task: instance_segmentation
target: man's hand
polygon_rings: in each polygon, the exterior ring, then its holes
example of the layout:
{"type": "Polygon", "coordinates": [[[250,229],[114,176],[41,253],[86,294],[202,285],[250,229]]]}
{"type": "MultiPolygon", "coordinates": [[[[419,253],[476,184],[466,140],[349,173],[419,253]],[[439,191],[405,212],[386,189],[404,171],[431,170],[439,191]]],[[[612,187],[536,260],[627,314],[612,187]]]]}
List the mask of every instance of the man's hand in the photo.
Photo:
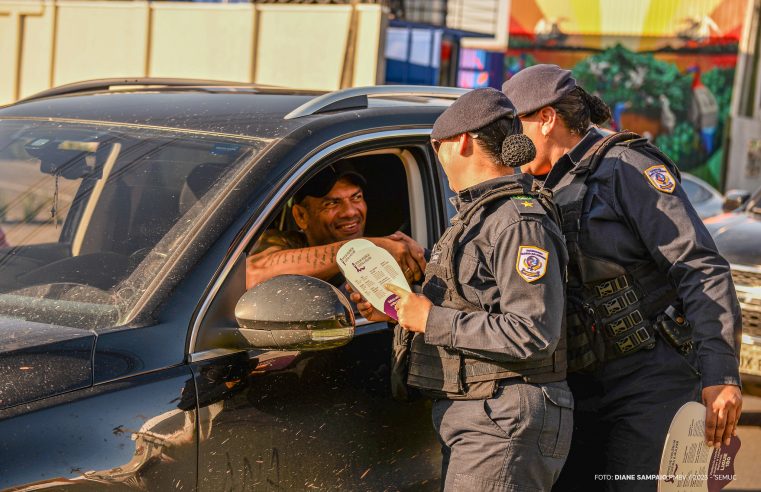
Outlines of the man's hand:
{"type": "Polygon", "coordinates": [[[377,246],[387,250],[396,260],[399,264],[405,276],[410,283],[422,280],[426,264],[423,247],[416,242],[404,233],[398,231],[388,236],[379,238],[367,238],[377,246]]]}
{"type": "Polygon", "coordinates": [[[742,396],[740,388],[734,385],[715,385],[706,387],[702,391],[702,399],[706,409],[706,441],[708,446],[720,447],[722,442],[728,446],[731,436],[736,435],[736,427],[740,417],[742,408],[742,396]]]}
{"type": "Polygon", "coordinates": [[[374,308],[371,303],[366,300],[362,295],[352,289],[348,282],[345,287],[350,294],[350,300],[356,304],[360,314],[369,321],[376,322],[381,322],[385,321],[394,323],[396,321],[384,313],[374,308]]]}
{"type": "Polygon", "coordinates": [[[431,301],[423,295],[409,292],[394,285],[387,284],[383,287],[400,297],[395,306],[398,316],[398,321],[401,327],[410,331],[424,333],[426,326],[428,316],[432,306],[431,301]]]}

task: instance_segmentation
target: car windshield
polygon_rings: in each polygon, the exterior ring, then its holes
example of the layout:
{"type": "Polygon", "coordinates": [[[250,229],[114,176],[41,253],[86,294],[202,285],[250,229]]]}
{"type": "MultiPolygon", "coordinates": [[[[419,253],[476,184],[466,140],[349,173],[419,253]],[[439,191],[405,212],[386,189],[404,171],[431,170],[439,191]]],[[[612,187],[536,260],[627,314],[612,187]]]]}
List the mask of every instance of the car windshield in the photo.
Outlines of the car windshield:
{"type": "Polygon", "coordinates": [[[85,328],[114,326],[129,321],[126,317],[145,291],[151,278],[171,259],[174,251],[187,239],[209,198],[241,164],[248,161],[265,143],[231,139],[149,128],[23,120],[0,120],[0,316],[85,328]]]}

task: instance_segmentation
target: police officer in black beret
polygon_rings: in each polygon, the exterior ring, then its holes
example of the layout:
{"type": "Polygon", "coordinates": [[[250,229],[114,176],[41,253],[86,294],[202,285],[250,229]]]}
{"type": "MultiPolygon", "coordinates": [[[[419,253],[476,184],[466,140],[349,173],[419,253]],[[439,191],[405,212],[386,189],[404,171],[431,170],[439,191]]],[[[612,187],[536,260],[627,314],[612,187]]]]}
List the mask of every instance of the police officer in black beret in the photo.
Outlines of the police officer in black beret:
{"type": "MultiPolygon", "coordinates": [[[[563,324],[564,282],[567,255],[552,203],[536,193],[531,175],[515,174],[513,168],[533,158],[533,144],[523,135],[511,101],[495,89],[477,89],[462,96],[436,120],[430,139],[455,195],[457,214],[434,248],[425,272],[422,296],[388,286],[401,298],[396,305],[400,326],[412,335],[407,383],[433,397],[433,420],[443,451],[442,482],[444,490],[476,491],[549,490],[560,472],[570,446],[573,400],[565,379],[565,361],[563,324]]],[[[352,297],[363,315],[376,321],[385,318],[355,293],[352,297]]]]}
{"type": "Polygon", "coordinates": [[[537,65],[521,71],[503,84],[503,91],[515,104],[525,132],[537,146],[537,156],[523,169],[536,175],[546,175],[545,187],[552,189],[561,213],[569,253],[568,330],[569,383],[576,399],[575,428],[571,453],[556,490],[656,490],[657,481],[643,477],[657,475],[664,441],[671,420],[683,403],[696,400],[706,404],[706,445],[717,447],[733,435],[742,409],[738,361],[741,322],[740,311],[727,262],[721,255],[680,185],[678,168],[660,150],[634,133],[606,133],[591,125],[604,123],[611,117],[607,105],[578,86],[570,72],[555,65],[537,65]],[[616,475],[635,478],[616,481],[616,475]],[[607,484],[598,477],[614,477],[607,484]]]}

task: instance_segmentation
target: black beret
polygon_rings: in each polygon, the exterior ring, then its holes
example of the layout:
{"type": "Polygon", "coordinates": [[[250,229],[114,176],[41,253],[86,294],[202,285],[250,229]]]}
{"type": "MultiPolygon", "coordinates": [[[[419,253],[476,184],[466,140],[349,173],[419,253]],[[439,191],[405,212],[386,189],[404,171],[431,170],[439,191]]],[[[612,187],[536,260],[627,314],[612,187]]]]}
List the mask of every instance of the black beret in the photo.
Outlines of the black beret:
{"type": "Polygon", "coordinates": [[[349,180],[354,184],[362,188],[366,187],[366,180],[354,167],[349,161],[343,160],[330,165],[321,171],[298,190],[295,196],[296,203],[301,203],[306,196],[310,196],[320,198],[328,194],[335,184],[341,179],[345,178],[349,180]]]}
{"type": "Polygon", "coordinates": [[[572,76],[571,71],[563,69],[556,65],[548,64],[540,64],[523,69],[503,83],[502,90],[507,97],[513,102],[519,115],[524,115],[532,113],[546,106],[550,106],[577,87],[576,81],[572,76]]]}
{"type": "Polygon", "coordinates": [[[516,114],[515,107],[504,94],[494,88],[483,88],[470,91],[461,96],[436,119],[430,137],[437,140],[449,138],[461,134],[478,130],[502,118],[513,118],[516,114]]]}

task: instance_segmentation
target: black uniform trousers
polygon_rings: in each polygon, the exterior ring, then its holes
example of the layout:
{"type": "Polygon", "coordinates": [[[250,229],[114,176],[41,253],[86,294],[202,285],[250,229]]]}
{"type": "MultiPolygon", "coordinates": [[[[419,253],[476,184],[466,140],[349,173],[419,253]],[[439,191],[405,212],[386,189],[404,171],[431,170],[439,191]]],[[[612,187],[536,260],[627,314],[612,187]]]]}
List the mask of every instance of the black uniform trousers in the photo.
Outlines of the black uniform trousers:
{"type": "Polygon", "coordinates": [[[565,381],[543,384],[525,383],[520,377],[501,381],[496,394],[485,400],[436,400],[433,404],[433,423],[441,443],[442,455],[442,491],[449,492],[540,492],[549,491],[560,472],[569,450],[573,423],[572,396],[565,381]]]}
{"type": "Polygon", "coordinates": [[[553,491],[657,491],[657,480],[642,479],[641,475],[658,475],[663,446],[670,423],[679,408],[688,401],[700,401],[701,382],[696,367],[694,351],[685,357],[659,337],[654,348],[643,350],[629,356],[609,362],[592,374],[572,374],[567,378],[575,400],[573,437],[569,456],[553,491]]]}

